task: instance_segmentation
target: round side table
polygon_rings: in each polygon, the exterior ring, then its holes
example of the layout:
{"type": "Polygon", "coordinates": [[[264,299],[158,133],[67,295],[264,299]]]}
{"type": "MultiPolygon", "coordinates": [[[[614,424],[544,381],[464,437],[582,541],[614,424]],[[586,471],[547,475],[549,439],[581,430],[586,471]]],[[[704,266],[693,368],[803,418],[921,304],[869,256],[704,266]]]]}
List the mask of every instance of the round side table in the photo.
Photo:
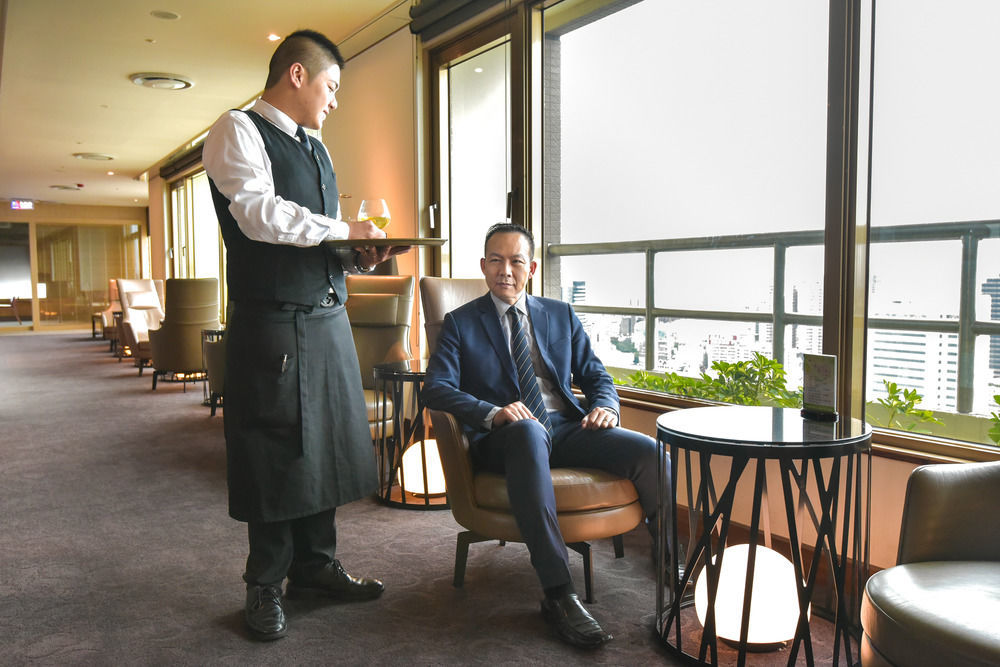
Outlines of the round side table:
{"type": "Polygon", "coordinates": [[[658,568],[657,631],[669,651],[691,664],[747,664],[747,652],[780,648],[788,653],[769,656],[765,663],[794,665],[800,657],[807,663],[860,664],[860,605],[869,565],[870,427],[859,419],[822,422],[803,419],[798,410],[755,406],[717,406],[684,409],[659,416],[657,434],[661,478],[658,517],[671,517],[669,525],[660,520],[660,535],[667,531],[673,544],[678,545],[679,521],[686,528],[687,540],[683,571],[675,558],[658,568]],[[783,582],[789,594],[787,638],[756,643],[750,633],[751,611],[758,612],[753,597],[777,598],[783,582]],[[773,533],[767,499],[767,476],[780,479],[783,523],[773,533]],[[725,586],[719,584],[727,580],[735,584],[734,628],[723,634],[725,586]],[[756,589],[755,568],[764,571],[764,562],[783,557],[792,562],[784,564],[785,575],[759,576],[761,589],[756,589]],[[743,494],[752,489],[750,505],[734,506],[741,480],[743,494]],[[729,570],[722,569],[727,554],[733,559],[729,570]],[[686,504],[686,517],[678,511],[678,502],[686,504]],[[703,610],[696,614],[695,597],[703,610]]]}
{"type": "Polygon", "coordinates": [[[379,478],[378,498],[389,506],[422,510],[450,509],[443,481],[443,476],[435,442],[427,437],[427,422],[420,396],[425,374],[425,360],[402,361],[374,365],[375,387],[375,444],[379,478]],[[419,467],[410,467],[404,459],[404,455],[408,462],[412,457],[419,457],[419,467]],[[435,488],[436,481],[441,484],[440,490],[435,488]]]}

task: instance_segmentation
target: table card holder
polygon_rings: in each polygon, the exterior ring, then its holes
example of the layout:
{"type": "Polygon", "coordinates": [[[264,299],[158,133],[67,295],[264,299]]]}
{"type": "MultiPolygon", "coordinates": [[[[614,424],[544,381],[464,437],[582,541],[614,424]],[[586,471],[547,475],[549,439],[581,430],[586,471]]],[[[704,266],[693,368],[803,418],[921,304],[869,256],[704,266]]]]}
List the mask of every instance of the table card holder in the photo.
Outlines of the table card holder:
{"type": "Polygon", "coordinates": [[[822,421],[834,421],[838,420],[837,405],[837,359],[836,355],[812,354],[803,354],[803,408],[801,412],[802,416],[807,419],[822,421]]]}

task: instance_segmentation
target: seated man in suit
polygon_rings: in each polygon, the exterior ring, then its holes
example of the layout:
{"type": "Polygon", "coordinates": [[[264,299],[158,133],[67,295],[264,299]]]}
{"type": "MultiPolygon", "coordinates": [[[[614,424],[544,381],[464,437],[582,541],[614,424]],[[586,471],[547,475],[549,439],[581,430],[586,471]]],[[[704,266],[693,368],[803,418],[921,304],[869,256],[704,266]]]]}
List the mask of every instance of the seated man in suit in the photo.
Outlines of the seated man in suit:
{"type": "Polygon", "coordinates": [[[488,229],[481,266],[489,293],[447,314],[436,351],[431,357],[421,397],[428,407],[453,413],[468,433],[475,466],[505,475],[511,507],[543,589],[542,613],[563,640],[580,647],[598,647],[612,638],[580,603],[570,576],[567,550],[558,525],[550,467],[586,467],[606,470],[633,481],[646,517],[653,519],[656,511],[657,455],[654,439],[619,427],[619,400],[610,376],[591,348],[590,341],[569,303],[526,295],[525,286],[536,269],[533,235],[521,226],[501,222],[488,229]],[[585,405],[572,394],[571,381],[584,392],[585,405]]]}

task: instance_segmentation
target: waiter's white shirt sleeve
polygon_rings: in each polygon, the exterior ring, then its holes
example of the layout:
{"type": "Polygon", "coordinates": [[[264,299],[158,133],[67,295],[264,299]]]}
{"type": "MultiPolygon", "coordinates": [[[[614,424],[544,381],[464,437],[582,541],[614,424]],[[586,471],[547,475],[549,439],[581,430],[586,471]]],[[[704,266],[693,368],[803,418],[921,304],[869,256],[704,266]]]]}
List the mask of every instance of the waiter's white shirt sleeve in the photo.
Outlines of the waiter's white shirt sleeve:
{"type": "MultiPolygon", "coordinates": [[[[228,111],[214,124],[204,144],[203,161],[206,172],[219,190],[230,202],[229,209],[242,232],[250,239],[263,242],[307,247],[317,245],[325,240],[349,238],[349,225],[339,219],[339,205],[336,219],[317,213],[275,194],[271,164],[258,129],[244,112],[228,111]]],[[[297,124],[283,112],[262,100],[258,100],[251,108],[294,139],[297,124]]]]}

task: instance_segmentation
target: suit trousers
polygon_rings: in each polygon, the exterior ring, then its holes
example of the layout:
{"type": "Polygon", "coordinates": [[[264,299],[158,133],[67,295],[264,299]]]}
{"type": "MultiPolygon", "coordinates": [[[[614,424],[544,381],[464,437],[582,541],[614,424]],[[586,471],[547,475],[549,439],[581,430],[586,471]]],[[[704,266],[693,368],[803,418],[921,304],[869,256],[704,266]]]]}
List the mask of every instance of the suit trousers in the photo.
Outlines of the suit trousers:
{"type": "Polygon", "coordinates": [[[279,585],[290,571],[294,579],[295,574],[321,568],[335,559],[336,543],[335,508],[315,514],[291,520],[272,522],[248,522],[249,552],[244,579],[250,585],[279,585]]]}
{"type": "Polygon", "coordinates": [[[649,436],[622,428],[583,430],[579,418],[549,412],[553,426],[551,434],[535,420],[521,420],[504,425],[478,441],[472,447],[474,462],[478,469],[505,475],[511,508],[542,586],[546,589],[571,583],[567,550],[558,525],[555,497],[550,472],[553,467],[582,467],[600,469],[628,479],[635,485],[644,514],[653,518],[656,512],[657,450],[655,441],[649,436]]]}

